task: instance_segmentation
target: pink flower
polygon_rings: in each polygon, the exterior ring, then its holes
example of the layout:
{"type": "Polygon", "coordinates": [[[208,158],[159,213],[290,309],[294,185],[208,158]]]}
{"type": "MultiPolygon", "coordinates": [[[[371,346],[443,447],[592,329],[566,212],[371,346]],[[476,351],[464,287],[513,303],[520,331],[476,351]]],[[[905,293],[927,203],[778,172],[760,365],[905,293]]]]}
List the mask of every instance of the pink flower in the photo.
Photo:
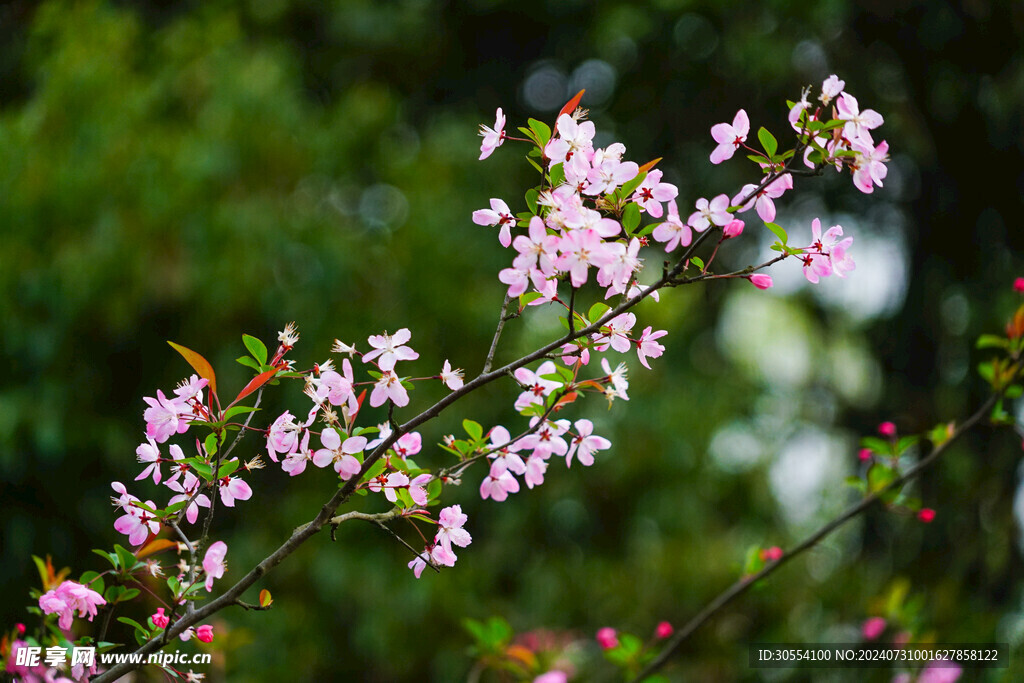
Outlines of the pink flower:
{"type": "Polygon", "coordinates": [[[157,608],[156,612],[151,616],[151,620],[156,628],[165,629],[169,623],[170,619],[164,613],[164,608],[157,608]]]}
{"type": "Polygon", "coordinates": [[[178,494],[169,499],[168,506],[184,501],[191,501],[186,510],[185,516],[190,524],[194,524],[198,517],[200,507],[210,508],[211,503],[209,497],[203,492],[193,497],[201,482],[198,477],[189,470],[184,476],[183,482],[169,480],[164,484],[178,494]]]}
{"type": "Polygon", "coordinates": [[[681,222],[675,200],[669,200],[669,209],[666,221],[656,227],[652,233],[652,237],[657,241],[666,243],[665,251],[670,252],[680,245],[687,246],[692,242],[692,232],[690,226],[681,222]]]}
{"type": "Polygon", "coordinates": [[[321,433],[321,442],[324,447],[316,451],[312,458],[313,464],[321,468],[333,463],[334,470],[338,473],[343,480],[347,480],[359,473],[362,466],[354,455],[363,451],[367,444],[367,440],[364,436],[347,437],[343,443],[336,429],[326,426],[321,433]]]}
{"type": "Polygon", "coordinates": [[[421,451],[422,445],[422,438],[419,432],[411,432],[405,434],[396,441],[394,449],[398,456],[404,459],[417,454],[421,451]]]}
{"type": "Polygon", "coordinates": [[[1013,290],[1018,293],[1024,293],[1024,277],[1019,277],[1014,280],[1013,286],[1013,290]]]}
{"type": "Polygon", "coordinates": [[[920,674],[917,679],[917,683],[955,683],[960,677],[962,673],[962,668],[957,664],[946,660],[942,661],[934,660],[926,665],[920,674]]]}
{"type": "Polygon", "coordinates": [[[97,613],[97,607],[106,603],[103,597],[97,592],[83,585],[73,581],[64,581],[56,588],[42,595],[39,600],[39,607],[46,614],[59,614],[59,627],[64,631],[70,628],[76,612],[78,617],[87,617],[91,622],[97,613]]]}
{"type": "Polygon", "coordinates": [[[227,567],[225,560],[227,549],[226,543],[222,541],[216,541],[208,548],[203,560],[202,566],[206,575],[205,587],[208,592],[212,591],[213,581],[222,577],[227,567]]]}
{"type": "Polygon", "coordinates": [[[666,330],[660,330],[652,333],[652,326],[647,326],[637,341],[637,349],[638,357],[642,365],[647,369],[651,369],[646,358],[658,358],[663,354],[665,347],[661,344],[654,341],[668,334],[666,330]]]}
{"type": "Polygon", "coordinates": [[[407,405],[409,401],[408,393],[398,377],[392,370],[384,371],[381,377],[374,386],[370,399],[370,406],[377,407],[390,400],[398,407],[403,407],[407,405]]]}
{"type": "Polygon", "coordinates": [[[594,230],[590,229],[570,230],[561,240],[559,247],[561,254],[556,261],[555,266],[560,270],[570,272],[572,287],[581,287],[586,281],[589,266],[602,266],[610,260],[600,235],[594,230]]]}
{"type": "Polygon", "coordinates": [[[350,361],[346,358],[343,362],[343,368],[345,376],[334,370],[323,371],[320,376],[320,384],[327,392],[326,396],[331,405],[338,406],[348,402],[351,411],[356,403],[353,388],[354,379],[350,361]]]}
{"type": "Polygon", "coordinates": [[[596,635],[596,639],[601,648],[605,650],[611,649],[617,647],[619,643],[616,630],[610,627],[606,627],[599,629],[596,635]]]}
{"type": "Polygon", "coordinates": [[[153,438],[147,436],[147,442],[140,445],[136,450],[137,459],[141,463],[149,463],[139,476],[136,477],[136,481],[147,478],[152,473],[154,484],[159,484],[162,476],[160,468],[160,455],[159,450],[153,438]]]}
{"type": "Polygon", "coordinates": [[[744,222],[739,219],[734,219],[724,226],[723,231],[723,236],[726,238],[731,238],[738,237],[744,231],[744,222]]]}
{"type": "MultiPolygon", "coordinates": [[[[115,530],[128,536],[129,543],[134,546],[142,544],[151,533],[155,534],[159,533],[161,527],[160,522],[154,519],[148,511],[129,503],[128,507],[124,508],[127,514],[120,517],[114,523],[115,530]]],[[[151,501],[145,501],[148,508],[155,509],[155,504],[151,501]]]]}
{"type": "Polygon", "coordinates": [[[390,502],[397,503],[397,489],[408,488],[410,481],[407,475],[403,472],[392,472],[377,476],[368,483],[369,490],[376,493],[383,491],[385,498],[390,502]]]}
{"type": "Polygon", "coordinates": [[[711,135],[718,145],[710,156],[711,163],[718,164],[732,157],[735,152],[746,139],[750,129],[749,120],[745,110],[739,109],[731,125],[726,123],[719,123],[711,128],[711,135]]]}
{"type": "Polygon", "coordinates": [[[578,461],[585,466],[591,466],[594,461],[593,455],[596,451],[610,448],[611,442],[607,439],[593,434],[593,423],[587,419],[580,419],[575,422],[577,436],[573,438],[566,456],[567,467],[571,466],[572,458],[576,453],[578,461]]]}
{"type": "Polygon", "coordinates": [[[555,389],[563,385],[559,381],[544,378],[544,376],[556,374],[556,367],[553,361],[544,361],[535,373],[526,368],[519,368],[513,374],[514,378],[526,389],[518,396],[514,406],[517,411],[521,411],[531,404],[543,405],[545,397],[555,389]]]}
{"type": "Polygon", "coordinates": [[[362,356],[365,363],[379,357],[378,366],[383,372],[393,370],[397,361],[412,360],[419,358],[419,354],[405,345],[411,338],[411,332],[406,328],[402,328],[393,335],[371,335],[368,339],[370,345],[375,348],[362,356]]]}
{"type": "Polygon", "coordinates": [[[457,369],[453,370],[447,358],[444,363],[439,377],[442,381],[450,390],[455,391],[463,387],[463,369],[457,369]]]}
{"type": "Polygon", "coordinates": [[[838,112],[838,119],[846,121],[844,128],[844,136],[854,142],[859,140],[866,144],[871,144],[871,137],[869,131],[883,124],[883,117],[873,110],[869,109],[860,112],[857,100],[848,93],[844,93],[837,100],[836,105],[838,112]]]}
{"type": "Polygon", "coordinates": [[[495,148],[502,145],[505,137],[504,129],[505,123],[505,117],[500,106],[496,111],[496,119],[493,129],[481,124],[479,133],[483,138],[479,160],[483,160],[490,156],[495,148]]]}
{"type": "Polygon", "coordinates": [[[920,521],[924,523],[931,523],[935,519],[936,515],[936,510],[929,508],[923,508],[918,512],[917,516],[920,521]]]}
{"type": "Polygon", "coordinates": [[[446,554],[443,548],[435,544],[429,547],[425,548],[424,552],[408,563],[408,567],[413,570],[414,574],[417,579],[421,577],[423,571],[428,563],[436,566],[441,565],[452,566],[455,561],[447,562],[444,560],[450,560],[451,553],[446,554]]]}
{"type": "Polygon", "coordinates": [[[775,562],[782,558],[783,554],[783,550],[777,546],[773,546],[761,551],[760,554],[761,559],[765,561],[775,562]]]}
{"type": "Polygon", "coordinates": [[[507,471],[502,471],[500,475],[495,476],[490,474],[482,481],[480,489],[481,498],[484,499],[490,498],[498,502],[506,500],[509,493],[515,493],[519,491],[520,487],[519,482],[507,471]]]}
{"type": "Polygon", "coordinates": [[[589,120],[579,124],[570,114],[561,114],[556,123],[556,131],[558,136],[549,141],[544,152],[552,165],[566,161],[578,152],[588,153],[593,151],[592,141],[596,131],[594,123],[589,120]]]}
{"type": "Polygon", "coordinates": [[[660,218],[663,214],[662,203],[675,199],[679,193],[677,187],[669,183],[661,182],[663,174],[661,170],[652,170],[647,175],[642,183],[637,189],[631,199],[655,218],[660,218]]]}
{"type": "Polygon", "coordinates": [[[773,286],[773,282],[771,276],[764,274],[754,274],[749,277],[750,282],[759,289],[767,289],[773,286]]]}
{"type": "Polygon", "coordinates": [[[858,456],[861,461],[866,461],[871,460],[873,454],[870,449],[864,448],[859,451],[858,456]]]}
{"type": "Polygon", "coordinates": [[[629,312],[618,315],[606,324],[607,332],[594,333],[593,337],[596,351],[603,352],[610,347],[621,353],[627,353],[631,346],[629,334],[636,322],[635,314],[629,312]]]}
{"type": "Polygon", "coordinates": [[[593,166],[587,174],[587,184],[583,192],[588,195],[596,195],[614,192],[617,187],[636,177],[640,171],[637,164],[631,161],[623,162],[616,158],[606,158],[598,165],[593,166]]]}
{"type": "Polygon", "coordinates": [[[228,476],[222,478],[219,482],[219,491],[221,500],[224,505],[233,508],[236,500],[247,500],[251,498],[253,492],[250,486],[243,480],[237,477],[228,476]]]}
{"type": "Polygon", "coordinates": [[[167,398],[161,390],[157,390],[157,398],[146,397],[142,398],[150,407],[144,411],[144,418],[146,422],[146,436],[152,438],[158,443],[164,443],[171,435],[184,433],[187,429],[191,411],[181,402],[167,398]]]}
{"type": "Polygon", "coordinates": [[[468,518],[462,511],[460,505],[454,505],[443,509],[439,516],[438,529],[434,540],[451,553],[453,544],[462,547],[468,546],[472,541],[471,535],[462,528],[468,518]]]}
{"type": "Polygon", "coordinates": [[[510,230],[516,223],[516,219],[508,206],[503,200],[493,197],[490,201],[491,209],[478,210],[473,212],[472,219],[475,224],[483,226],[491,226],[498,225],[500,229],[499,234],[499,241],[503,247],[508,247],[512,240],[510,230]]]}
{"type": "Polygon", "coordinates": [[[687,222],[696,232],[702,232],[706,230],[712,225],[724,225],[732,220],[732,215],[727,210],[730,205],[728,195],[720,194],[710,201],[705,198],[698,199],[696,203],[696,211],[690,215],[687,222]]]}
{"type": "Polygon", "coordinates": [[[884,618],[875,616],[868,619],[862,624],[861,630],[863,637],[867,640],[873,640],[879,637],[885,630],[887,622],[884,618]]]}
{"type": "Polygon", "coordinates": [[[284,411],[271,425],[268,431],[267,440],[268,455],[274,462],[278,462],[278,454],[290,455],[298,449],[299,441],[299,434],[305,425],[300,425],[295,422],[295,417],[291,415],[289,411],[284,411]]]}
{"type": "MultiPolygon", "coordinates": [[[[773,200],[779,198],[788,190],[793,189],[793,180],[791,175],[787,174],[776,179],[749,199],[745,205],[737,211],[741,213],[747,211],[751,208],[756,208],[759,217],[767,223],[773,222],[776,215],[776,209],[773,200]]],[[[747,183],[732,200],[732,204],[738,204],[759,186],[747,183]]]]}
{"type": "Polygon", "coordinates": [[[672,635],[674,629],[670,623],[666,621],[659,622],[656,627],[655,634],[656,638],[661,639],[665,639],[672,635]]]}
{"type": "Polygon", "coordinates": [[[553,670],[544,673],[536,677],[533,681],[533,683],[567,683],[568,679],[568,675],[564,671],[553,670]]]}
{"type": "Polygon", "coordinates": [[[882,188],[882,180],[887,176],[887,168],[885,164],[889,159],[888,154],[888,145],[885,140],[876,147],[858,140],[853,142],[852,147],[857,154],[854,160],[853,171],[853,180],[856,187],[864,193],[872,193],[874,184],[882,188]]]}
{"type": "Polygon", "coordinates": [[[823,83],[821,88],[822,92],[819,98],[822,103],[827,106],[833,98],[837,97],[842,93],[845,86],[845,81],[839,79],[834,73],[828,77],[823,83]]]}
{"type": "Polygon", "coordinates": [[[897,432],[896,426],[892,421],[887,421],[878,425],[877,431],[880,435],[891,438],[895,436],[897,432]]]}
{"type": "Polygon", "coordinates": [[[196,636],[199,641],[206,643],[211,643],[214,638],[212,625],[201,625],[196,630],[196,636]]]}
{"type": "Polygon", "coordinates": [[[535,215],[530,221],[528,235],[517,236],[513,242],[513,246],[519,254],[513,261],[513,266],[517,269],[528,271],[537,269],[545,276],[551,276],[555,274],[554,262],[556,258],[560,240],[556,235],[548,235],[543,219],[535,215]]]}

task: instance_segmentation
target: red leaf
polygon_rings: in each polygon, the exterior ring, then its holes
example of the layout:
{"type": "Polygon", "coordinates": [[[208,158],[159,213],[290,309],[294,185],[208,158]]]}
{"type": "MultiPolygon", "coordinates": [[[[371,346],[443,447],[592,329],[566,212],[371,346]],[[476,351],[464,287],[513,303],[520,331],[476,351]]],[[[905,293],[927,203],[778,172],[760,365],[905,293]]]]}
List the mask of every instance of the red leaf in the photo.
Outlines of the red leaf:
{"type": "Polygon", "coordinates": [[[213,368],[209,362],[200,354],[174,342],[168,341],[168,344],[178,352],[188,362],[201,378],[207,379],[212,392],[216,394],[216,380],[213,368]]]}
{"type": "Polygon", "coordinates": [[[646,163],[639,168],[639,173],[644,173],[649,171],[655,167],[662,159],[660,157],[646,163]]]}
{"type": "Polygon", "coordinates": [[[575,96],[566,103],[560,111],[556,120],[563,114],[571,114],[578,106],[585,91],[585,89],[579,91],[575,96]]]}
{"type": "Polygon", "coordinates": [[[231,404],[233,405],[256,390],[272,378],[277,372],[278,368],[274,368],[264,372],[253,378],[241,391],[231,404]]]}
{"type": "Polygon", "coordinates": [[[177,543],[168,539],[163,539],[157,538],[140,548],[136,553],[136,558],[141,559],[168,549],[177,547],[177,543]]]}

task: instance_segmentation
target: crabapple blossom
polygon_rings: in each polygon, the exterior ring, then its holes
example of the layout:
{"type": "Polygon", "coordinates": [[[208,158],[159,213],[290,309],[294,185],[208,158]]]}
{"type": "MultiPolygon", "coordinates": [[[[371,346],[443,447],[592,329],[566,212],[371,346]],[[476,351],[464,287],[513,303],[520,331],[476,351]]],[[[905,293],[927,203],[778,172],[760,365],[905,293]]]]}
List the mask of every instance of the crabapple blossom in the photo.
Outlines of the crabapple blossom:
{"type": "Polygon", "coordinates": [[[834,73],[828,77],[823,83],[821,87],[821,93],[819,98],[822,103],[827,106],[833,99],[841,94],[845,86],[845,81],[839,79],[834,73]]]}
{"type": "Polygon", "coordinates": [[[884,631],[887,625],[886,619],[877,616],[867,619],[862,625],[861,630],[863,637],[867,640],[873,640],[880,636],[884,631]]]}
{"type": "MultiPolygon", "coordinates": [[[[149,512],[129,502],[125,508],[126,514],[116,520],[114,526],[117,531],[128,536],[129,543],[134,546],[141,545],[151,533],[155,534],[159,533],[161,526],[159,521],[153,518],[149,512]]],[[[146,501],[145,505],[152,510],[157,506],[151,501],[146,501]]]]}
{"type": "Polygon", "coordinates": [[[629,385],[627,378],[627,366],[623,363],[619,363],[615,370],[612,370],[607,358],[601,358],[601,365],[607,376],[605,394],[610,403],[615,398],[620,398],[623,400],[629,400],[627,392],[629,385]]]}
{"type": "Polygon", "coordinates": [[[566,672],[558,670],[552,670],[542,674],[533,679],[532,683],[568,683],[568,675],[566,672]]]}
{"type": "Polygon", "coordinates": [[[247,500],[251,498],[253,492],[250,486],[243,480],[237,477],[226,476],[220,479],[219,484],[219,491],[221,500],[224,505],[233,508],[236,500],[247,500]]]}
{"type": "Polygon", "coordinates": [[[731,158],[735,152],[745,141],[750,129],[749,119],[744,109],[739,109],[731,125],[727,123],[721,123],[714,125],[711,129],[711,135],[718,145],[709,157],[712,164],[719,164],[731,158]]]}
{"type": "Polygon", "coordinates": [[[434,477],[428,473],[424,473],[417,476],[410,481],[408,487],[409,494],[415,504],[421,506],[426,506],[429,500],[429,496],[426,487],[434,477]]]}
{"type": "Polygon", "coordinates": [[[564,162],[578,152],[586,154],[593,151],[592,141],[595,134],[595,124],[591,121],[579,123],[570,114],[561,114],[556,123],[557,136],[549,141],[545,148],[544,153],[552,165],[564,162]]]}
{"type": "Polygon", "coordinates": [[[674,630],[671,624],[667,621],[662,621],[657,624],[655,632],[656,639],[665,639],[672,635],[674,630]]]}
{"type": "Polygon", "coordinates": [[[734,238],[739,236],[743,231],[745,226],[743,221],[739,219],[734,219],[723,227],[723,236],[726,238],[734,238]]]}
{"type": "Polygon", "coordinates": [[[607,323],[608,332],[595,333],[593,336],[595,344],[595,351],[604,352],[610,347],[621,353],[629,351],[631,345],[628,334],[636,322],[635,314],[628,312],[615,317],[607,323]]]}
{"type": "Polygon", "coordinates": [[[653,217],[660,218],[663,214],[662,203],[675,199],[678,194],[678,188],[673,184],[661,182],[663,175],[662,171],[656,169],[649,172],[634,194],[632,200],[653,217]]]}
{"type": "Polygon", "coordinates": [[[923,508],[918,512],[917,516],[920,521],[926,523],[931,523],[935,519],[936,513],[934,509],[928,508],[923,508]]]}
{"type": "Polygon", "coordinates": [[[593,423],[587,419],[579,419],[574,424],[578,435],[573,438],[566,457],[567,467],[571,466],[574,453],[580,463],[585,466],[591,466],[594,461],[593,452],[610,448],[611,442],[603,437],[593,435],[593,423]]]}
{"type": "MultiPolygon", "coordinates": [[[[755,207],[760,218],[769,223],[774,221],[776,214],[776,210],[773,200],[779,198],[788,190],[793,189],[793,180],[791,175],[787,174],[779,177],[764,188],[756,192],[737,212],[741,213],[755,207]]],[[[747,184],[741,190],[732,200],[733,204],[738,204],[746,197],[756,190],[759,185],[747,184]]]]}
{"type": "Polygon", "coordinates": [[[625,291],[634,273],[641,268],[641,260],[638,255],[641,244],[639,239],[634,237],[630,241],[628,246],[618,242],[610,244],[608,250],[612,256],[610,260],[599,269],[596,278],[599,285],[609,287],[609,294],[620,294],[625,291]]]}
{"type": "Polygon", "coordinates": [[[545,473],[548,467],[548,463],[546,458],[535,453],[527,457],[526,466],[526,470],[524,474],[524,481],[531,490],[535,486],[543,484],[545,473]]]}
{"type": "Polygon", "coordinates": [[[426,548],[424,552],[408,563],[408,567],[413,570],[414,575],[417,579],[421,577],[423,571],[428,563],[434,566],[445,564],[439,557],[439,555],[443,557],[444,552],[444,548],[436,544],[426,548]]]}
{"type": "Polygon", "coordinates": [[[483,138],[480,149],[481,153],[478,160],[483,160],[490,156],[495,148],[502,145],[505,137],[504,129],[505,125],[505,117],[501,108],[497,108],[494,127],[490,128],[481,124],[480,127],[480,134],[483,138]]]}
{"type": "Polygon", "coordinates": [[[156,609],[156,611],[150,618],[156,628],[165,629],[170,621],[169,617],[164,614],[165,609],[161,607],[156,609]]]}
{"type": "Polygon", "coordinates": [[[300,424],[295,421],[295,417],[287,410],[278,417],[268,430],[267,439],[267,448],[269,456],[274,462],[278,462],[277,454],[290,455],[295,453],[299,446],[299,440],[300,432],[311,424],[317,415],[317,409],[315,405],[308,415],[305,423],[300,424]]]}
{"type": "Polygon", "coordinates": [[[730,205],[728,195],[721,194],[709,201],[705,198],[701,198],[696,201],[696,211],[689,216],[687,223],[697,232],[703,232],[713,225],[723,226],[732,219],[732,215],[727,210],[730,205]]]}
{"type": "Polygon", "coordinates": [[[503,200],[493,197],[490,201],[491,208],[474,211],[472,215],[473,222],[482,226],[499,226],[499,241],[502,246],[507,248],[511,242],[511,226],[516,225],[516,219],[508,206],[503,200]]]}
{"type": "Polygon", "coordinates": [[[647,369],[651,369],[646,358],[658,358],[663,354],[665,347],[654,340],[667,335],[668,331],[662,330],[652,333],[652,326],[646,327],[637,341],[636,340],[638,357],[642,365],[647,369]]]}
{"type": "Polygon", "coordinates": [[[514,378],[526,388],[519,396],[514,405],[515,409],[520,412],[532,404],[543,405],[545,397],[558,387],[562,386],[560,382],[543,378],[556,373],[556,367],[553,361],[546,361],[537,369],[536,373],[526,368],[519,368],[513,374],[514,378]]]}
{"type": "Polygon", "coordinates": [[[160,454],[157,445],[152,437],[147,437],[147,443],[140,444],[136,450],[136,454],[140,463],[149,463],[145,469],[134,479],[137,481],[147,478],[152,473],[154,484],[159,484],[162,476],[160,468],[160,454]]]}
{"type": "Polygon", "coordinates": [[[408,476],[402,472],[383,473],[371,480],[368,484],[369,490],[376,493],[383,491],[386,499],[393,503],[397,502],[397,489],[402,488],[407,488],[410,482],[408,476]]]}
{"type": "Polygon", "coordinates": [[[443,508],[438,517],[438,530],[434,540],[450,552],[452,544],[462,547],[468,546],[472,541],[471,535],[463,527],[469,517],[462,512],[460,504],[443,508]]]}
{"type": "Polygon", "coordinates": [[[530,221],[527,235],[517,236],[513,242],[513,246],[519,254],[513,261],[514,268],[526,271],[538,270],[545,276],[549,277],[555,275],[555,267],[554,262],[556,258],[560,240],[556,235],[549,235],[542,219],[535,215],[530,221]]]}
{"type": "Polygon", "coordinates": [[[853,178],[855,186],[864,193],[868,194],[872,193],[874,184],[882,188],[882,180],[887,176],[887,168],[885,164],[888,159],[888,142],[882,141],[876,148],[859,140],[852,142],[852,149],[857,152],[853,166],[853,178]]]}
{"type": "Polygon", "coordinates": [[[202,563],[203,569],[206,575],[205,586],[208,592],[212,591],[213,582],[216,579],[222,578],[227,567],[225,560],[227,549],[227,544],[222,541],[217,541],[210,545],[206,552],[202,563]]]}
{"type": "Polygon", "coordinates": [[[185,511],[185,516],[190,524],[194,524],[198,517],[200,507],[210,508],[211,502],[209,498],[205,493],[196,494],[201,482],[197,476],[190,471],[184,473],[183,481],[168,481],[164,484],[178,494],[169,499],[168,506],[184,501],[190,501],[185,511]]]}
{"type": "Polygon", "coordinates": [[[447,358],[444,363],[439,377],[442,381],[450,390],[455,391],[462,388],[464,382],[462,369],[452,369],[449,361],[447,358]]]}
{"type": "Polygon", "coordinates": [[[481,498],[484,499],[490,498],[498,502],[506,500],[509,493],[517,493],[520,489],[519,482],[507,471],[503,471],[497,475],[490,473],[483,480],[480,487],[481,498]]]}
{"type": "Polygon", "coordinates": [[[692,240],[692,232],[691,227],[680,220],[676,203],[674,199],[668,202],[669,209],[666,221],[658,225],[651,234],[656,241],[666,243],[665,252],[671,252],[678,246],[689,246],[692,240]]]}
{"type": "Polygon", "coordinates": [[[525,473],[526,468],[522,459],[516,452],[519,448],[518,442],[510,443],[510,434],[505,427],[497,425],[489,433],[490,440],[489,449],[494,452],[487,454],[492,460],[490,471],[492,477],[500,477],[506,470],[510,470],[516,474],[521,475],[525,473]]]}
{"type": "MultiPolygon", "coordinates": [[[[519,440],[520,447],[525,450],[533,449],[533,455],[546,459],[553,454],[561,456],[567,454],[568,446],[562,436],[570,427],[570,421],[563,419],[555,421],[547,420],[534,432],[525,436],[519,440]]],[[[540,418],[534,416],[530,421],[531,428],[536,426],[540,418]]],[[[530,466],[529,461],[527,461],[527,467],[528,473],[530,466]]]]}
{"type": "Polygon", "coordinates": [[[420,453],[422,446],[422,438],[419,432],[408,432],[398,439],[394,445],[394,449],[398,456],[404,459],[420,453]]]}
{"type": "Polygon", "coordinates": [[[609,262],[610,258],[607,247],[596,230],[590,229],[570,230],[561,240],[559,247],[561,254],[556,260],[555,265],[558,270],[569,272],[573,287],[581,287],[586,281],[589,266],[602,266],[609,262]]]}
{"type": "Polygon", "coordinates": [[[393,370],[397,361],[412,360],[419,358],[419,353],[404,345],[411,339],[411,332],[406,328],[402,328],[393,335],[384,334],[380,335],[371,335],[368,340],[373,349],[362,356],[364,363],[370,362],[375,358],[379,358],[377,365],[383,371],[393,370]]]}
{"type": "Polygon", "coordinates": [[[203,625],[196,628],[195,634],[197,639],[205,643],[211,643],[214,638],[212,625],[203,625]]]}
{"type": "Polygon", "coordinates": [[[1013,284],[1013,288],[1014,292],[1019,293],[1024,293],[1024,278],[1016,278],[1013,284]]]}
{"type": "Polygon", "coordinates": [[[330,427],[325,427],[321,433],[320,438],[323,448],[316,451],[312,458],[313,464],[321,468],[333,463],[334,469],[344,481],[359,473],[362,464],[353,456],[366,448],[367,440],[364,436],[355,436],[346,438],[343,443],[337,431],[330,427]]]}
{"type": "Polygon", "coordinates": [[[605,650],[611,649],[617,647],[619,643],[616,630],[610,627],[605,627],[600,629],[599,629],[596,635],[596,639],[600,647],[605,650]]]}
{"type": "Polygon", "coordinates": [[[370,406],[377,407],[390,400],[398,407],[403,407],[408,404],[409,400],[408,394],[397,375],[393,371],[389,370],[382,373],[382,375],[375,385],[370,397],[370,406]]]}
{"type": "Polygon", "coordinates": [[[611,194],[619,186],[635,178],[639,172],[639,166],[633,161],[622,162],[617,158],[609,157],[592,167],[587,176],[588,183],[583,191],[587,195],[611,194]]]}
{"type": "Polygon", "coordinates": [[[868,109],[861,112],[856,98],[847,92],[838,97],[836,104],[838,112],[838,119],[846,121],[844,128],[844,136],[851,141],[860,141],[867,145],[872,143],[869,131],[876,128],[884,123],[883,117],[874,110],[868,109]]]}
{"type": "Polygon", "coordinates": [[[158,443],[162,443],[175,434],[180,434],[187,431],[191,412],[179,399],[173,400],[166,397],[161,390],[157,390],[157,398],[147,397],[142,398],[150,406],[144,412],[144,418],[146,422],[146,438],[152,438],[158,443]]]}
{"type": "Polygon", "coordinates": [[[91,622],[97,613],[97,607],[106,603],[103,597],[97,592],[75,581],[65,580],[58,587],[49,591],[41,596],[38,603],[44,614],[59,614],[59,628],[66,631],[70,628],[76,612],[78,617],[87,617],[91,622]]]}

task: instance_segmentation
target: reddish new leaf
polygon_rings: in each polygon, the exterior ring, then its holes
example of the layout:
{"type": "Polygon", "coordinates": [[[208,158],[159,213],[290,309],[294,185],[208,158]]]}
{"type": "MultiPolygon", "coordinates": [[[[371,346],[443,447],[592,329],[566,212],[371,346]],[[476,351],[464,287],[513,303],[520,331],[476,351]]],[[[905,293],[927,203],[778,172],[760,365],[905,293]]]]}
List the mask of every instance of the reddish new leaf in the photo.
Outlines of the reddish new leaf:
{"type": "Polygon", "coordinates": [[[579,91],[575,96],[566,103],[560,111],[556,120],[563,114],[571,114],[578,106],[585,91],[585,89],[579,91]]]}
{"type": "Polygon", "coordinates": [[[216,395],[216,380],[213,368],[209,362],[200,354],[188,348],[168,340],[168,344],[178,352],[188,362],[201,378],[207,379],[211,391],[216,395]]]}
{"type": "Polygon", "coordinates": [[[270,591],[266,589],[262,589],[259,595],[259,602],[260,606],[265,608],[270,606],[273,601],[270,591]]]}
{"type": "Polygon", "coordinates": [[[168,549],[177,547],[177,543],[168,539],[157,538],[140,548],[136,553],[136,558],[141,559],[168,549]]]}
{"type": "Polygon", "coordinates": [[[650,161],[639,167],[639,173],[645,173],[649,171],[655,167],[662,159],[660,157],[650,161]]]}
{"type": "Polygon", "coordinates": [[[278,372],[278,368],[273,368],[254,377],[241,391],[231,404],[233,405],[242,399],[255,391],[272,378],[278,372]]]}

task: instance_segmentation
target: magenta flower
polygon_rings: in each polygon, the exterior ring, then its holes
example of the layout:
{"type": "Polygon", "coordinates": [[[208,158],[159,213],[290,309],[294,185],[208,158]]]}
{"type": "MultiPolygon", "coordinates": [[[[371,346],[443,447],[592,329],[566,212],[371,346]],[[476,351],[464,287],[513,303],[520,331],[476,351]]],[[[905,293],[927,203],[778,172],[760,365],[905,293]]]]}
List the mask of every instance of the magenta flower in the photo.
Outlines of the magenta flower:
{"type": "Polygon", "coordinates": [[[63,581],[58,587],[42,595],[39,600],[39,607],[46,614],[59,614],[59,626],[63,631],[70,628],[76,612],[78,617],[87,617],[91,622],[97,613],[97,607],[106,603],[103,597],[97,592],[83,585],[73,581],[63,581]]]}
{"type": "Polygon", "coordinates": [[[877,430],[880,435],[885,437],[892,438],[896,436],[897,432],[897,427],[892,421],[887,421],[879,424],[877,430]]]}
{"type": "Polygon", "coordinates": [[[505,125],[505,117],[500,106],[496,111],[496,119],[493,129],[481,124],[480,129],[480,134],[483,138],[479,160],[483,160],[490,156],[495,148],[502,145],[505,137],[504,129],[505,125]]]}
{"type": "Polygon", "coordinates": [[[483,226],[499,226],[499,241],[503,247],[508,247],[512,240],[510,230],[516,223],[516,219],[508,206],[503,200],[494,197],[490,201],[491,208],[474,211],[471,218],[475,224],[483,226]]]}
{"type": "Polygon", "coordinates": [[[205,643],[211,643],[214,638],[212,625],[202,625],[197,628],[195,632],[197,639],[205,643]]]}
{"type": "Polygon", "coordinates": [[[601,648],[605,650],[611,649],[617,647],[619,643],[616,630],[610,627],[604,627],[599,630],[596,635],[596,639],[601,648]]]}
{"type": "Polygon", "coordinates": [[[227,567],[225,560],[227,549],[226,543],[222,541],[217,541],[209,546],[202,562],[203,569],[206,574],[205,587],[208,592],[212,591],[213,582],[216,579],[222,578],[227,567]]]}
{"type": "Polygon", "coordinates": [[[162,607],[157,609],[155,613],[150,617],[155,627],[161,629],[165,629],[170,621],[169,617],[164,614],[164,608],[162,607]]]}
{"type": "Polygon", "coordinates": [[[887,622],[884,618],[875,616],[868,619],[862,624],[861,630],[863,637],[867,640],[873,640],[879,637],[885,630],[887,622]]]}
{"type": "Polygon", "coordinates": [[[388,371],[393,370],[397,361],[413,360],[419,358],[419,354],[405,345],[411,338],[411,332],[406,328],[402,328],[393,335],[385,334],[368,336],[368,342],[374,348],[363,356],[364,363],[369,362],[379,357],[377,364],[382,371],[388,371]]]}
{"type": "Polygon", "coordinates": [[[668,621],[662,621],[657,624],[655,632],[656,639],[665,639],[672,635],[674,629],[668,621]]]}
{"type": "Polygon", "coordinates": [[[726,123],[719,123],[711,128],[711,135],[718,145],[709,157],[712,164],[718,164],[732,157],[735,152],[745,141],[750,129],[749,119],[744,109],[739,109],[731,125],[726,123]]]}
{"type": "Polygon", "coordinates": [[[936,510],[929,508],[923,508],[918,512],[917,516],[920,521],[926,523],[931,523],[935,519],[936,515],[936,510]]]}
{"type": "Polygon", "coordinates": [[[745,226],[743,221],[739,219],[734,219],[724,226],[723,231],[723,236],[726,238],[731,238],[738,237],[743,231],[745,226]]]}
{"type": "Polygon", "coordinates": [[[750,282],[759,289],[767,289],[773,286],[773,281],[770,275],[763,274],[754,274],[749,277],[750,282]]]}

